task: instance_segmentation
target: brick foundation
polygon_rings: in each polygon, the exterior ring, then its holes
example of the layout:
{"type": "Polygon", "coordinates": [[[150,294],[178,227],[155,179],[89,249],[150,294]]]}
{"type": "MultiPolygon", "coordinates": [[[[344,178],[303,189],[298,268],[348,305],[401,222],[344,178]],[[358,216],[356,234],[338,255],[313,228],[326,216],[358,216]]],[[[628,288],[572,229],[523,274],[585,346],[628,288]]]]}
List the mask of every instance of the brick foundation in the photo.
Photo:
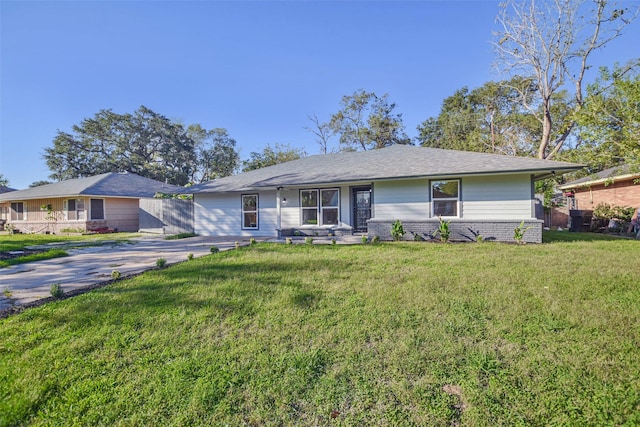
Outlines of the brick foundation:
{"type": "MultiPolygon", "coordinates": [[[[506,220],[474,220],[452,219],[449,226],[451,232],[450,241],[458,241],[475,242],[479,234],[484,241],[514,242],[514,229],[520,225],[522,221],[506,220]]],[[[406,233],[403,240],[413,240],[415,232],[424,240],[439,239],[437,232],[439,224],[438,219],[419,221],[401,221],[406,233]]],[[[368,221],[368,233],[369,237],[379,236],[380,240],[392,240],[391,232],[392,220],[383,220],[373,219],[368,221]]],[[[542,233],[543,221],[534,219],[524,220],[524,227],[532,227],[524,233],[523,242],[530,243],[542,243],[542,233]]]]}

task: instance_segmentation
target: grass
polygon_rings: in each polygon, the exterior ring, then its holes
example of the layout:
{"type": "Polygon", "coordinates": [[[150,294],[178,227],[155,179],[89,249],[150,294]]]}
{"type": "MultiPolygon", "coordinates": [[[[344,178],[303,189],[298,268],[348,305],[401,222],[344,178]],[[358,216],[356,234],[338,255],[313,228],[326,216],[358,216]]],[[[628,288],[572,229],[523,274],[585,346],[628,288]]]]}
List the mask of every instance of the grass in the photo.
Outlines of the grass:
{"type": "Polygon", "coordinates": [[[621,240],[558,242],[543,245],[386,243],[354,246],[261,244],[215,254],[165,269],[156,270],[71,299],[50,303],[0,321],[0,425],[430,425],[437,426],[550,425],[638,425],[640,421],[640,267],[637,261],[640,241],[621,240]]]}
{"type": "MultiPolygon", "coordinates": [[[[124,241],[140,234],[134,233],[114,233],[112,234],[100,234],[79,236],[34,234],[6,234],[0,235],[0,252],[13,251],[19,251],[31,246],[37,246],[51,243],[78,242],[82,242],[86,246],[87,242],[94,242],[99,245],[101,241],[109,240],[124,241]]],[[[0,260],[0,268],[4,268],[13,265],[67,256],[65,250],[59,249],[51,249],[44,252],[22,256],[5,260],[0,260]]]]}
{"type": "Polygon", "coordinates": [[[137,233],[111,233],[107,234],[78,235],[28,234],[0,234],[0,252],[22,250],[29,246],[34,246],[52,243],[73,242],[77,241],[84,242],[89,242],[93,241],[98,242],[106,240],[125,240],[141,235],[137,233]]]}
{"type": "Polygon", "coordinates": [[[165,237],[165,240],[174,240],[187,238],[199,236],[198,235],[197,233],[189,232],[184,232],[186,233],[181,233],[165,237]]]}
{"type": "Polygon", "coordinates": [[[44,260],[67,256],[68,254],[64,250],[58,249],[52,249],[44,252],[17,257],[4,260],[0,260],[0,268],[5,268],[9,266],[44,260]]]}

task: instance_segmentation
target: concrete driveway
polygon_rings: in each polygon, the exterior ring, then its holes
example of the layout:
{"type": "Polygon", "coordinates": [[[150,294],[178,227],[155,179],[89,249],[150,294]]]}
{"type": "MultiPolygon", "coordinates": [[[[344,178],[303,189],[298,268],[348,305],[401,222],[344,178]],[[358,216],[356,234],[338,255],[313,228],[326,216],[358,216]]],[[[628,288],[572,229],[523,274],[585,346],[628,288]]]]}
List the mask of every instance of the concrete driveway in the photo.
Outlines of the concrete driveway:
{"type": "Polygon", "coordinates": [[[102,246],[88,247],[67,250],[70,256],[23,264],[0,269],[0,312],[50,297],[50,288],[52,284],[59,283],[65,293],[75,291],[109,281],[113,270],[118,270],[123,277],[139,273],[156,267],[156,259],[164,258],[168,265],[187,260],[188,253],[193,253],[194,258],[210,254],[210,247],[215,245],[221,250],[234,249],[236,240],[241,245],[249,245],[249,237],[230,237],[220,238],[199,236],[185,239],[165,240],[163,236],[144,236],[146,237],[130,239],[130,243],[108,243],[102,246]]]}

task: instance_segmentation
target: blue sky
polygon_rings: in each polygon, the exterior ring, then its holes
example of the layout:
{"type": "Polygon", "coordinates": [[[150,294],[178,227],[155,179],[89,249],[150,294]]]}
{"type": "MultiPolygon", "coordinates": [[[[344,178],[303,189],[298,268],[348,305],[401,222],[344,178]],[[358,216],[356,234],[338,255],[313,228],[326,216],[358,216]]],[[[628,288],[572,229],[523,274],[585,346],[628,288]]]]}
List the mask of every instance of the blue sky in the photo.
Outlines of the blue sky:
{"type": "MultiPolygon", "coordinates": [[[[243,159],[268,144],[281,143],[303,148],[310,154],[318,153],[318,145],[304,127],[310,125],[307,116],[315,113],[323,121],[338,110],[341,97],[360,89],[388,95],[402,115],[408,136],[416,137],[416,125],[439,112],[442,100],[463,86],[478,87],[487,81],[501,79],[492,70],[491,32],[494,28],[499,1],[189,1],[0,1],[0,171],[14,188],[25,188],[34,181],[47,179],[50,172],[41,156],[59,130],[65,131],[104,108],[120,113],[132,112],[141,105],[186,124],[198,123],[207,128],[224,127],[237,142],[243,159]]],[[[640,56],[640,23],[634,23],[626,33],[594,58],[594,65],[610,65],[640,56]]]]}

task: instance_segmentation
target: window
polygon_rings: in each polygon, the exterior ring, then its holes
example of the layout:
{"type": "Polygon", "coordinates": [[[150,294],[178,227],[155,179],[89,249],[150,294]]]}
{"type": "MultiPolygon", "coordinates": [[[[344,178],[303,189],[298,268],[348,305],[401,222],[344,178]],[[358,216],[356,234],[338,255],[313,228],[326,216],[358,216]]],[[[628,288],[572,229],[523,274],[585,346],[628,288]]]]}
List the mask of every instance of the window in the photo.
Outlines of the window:
{"type": "Polygon", "coordinates": [[[322,225],[337,225],[339,220],[339,191],[336,189],[329,189],[327,190],[321,190],[321,199],[322,225]]]}
{"type": "Polygon", "coordinates": [[[314,189],[312,190],[301,190],[300,194],[301,204],[301,218],[302,225],[337,225],[339,222],[339,189],[322,189],[320,190],[314,189]]]}
{"type": "Polygon", "coordinates": [[[84,204],[84,199],[69,199],[64,201],[64,210],[65,216],[67,220],[84,220],[85,216],[84,209],[85,209],[84,204]]]}
{"type": "Polygon", "coordinates": [[[459,180],[444,180],[442,181],[431,181],[431,188],[432,210],[432,216],[455,217],[459,216],[458,204],[459,205],[460,184],[459,180]]]}
{"type": "Polygon", "coordinates": [[[90,199],[90,210],[91,220],[105,220],[104,209],[104,199],[90,199]]]}
{"type": "Polygon", "coordinates": [[[21,221],[27,219],[25,218],[24,203],[22,202],[14,202],[12,203],[11,204],[11,220],[14,221],[21,221]]]}
{"type": "Polygon", "coordinates": [[[11,220],[14,221],[20,221],[25,219],[24,216],[24,203],[22,202],[14,202],[10,204],[11,216],[11,220]]]}
{"type": "Polygon", "coordinates": [[[258,194],[253,194],[251,195],[242,195],[242,229],[258,229],[258,194]]]}
{"type": "Polygon", "coordinates": [[[318,190],[302,190],[301,193],[302,222],[302,225],[318,225],[318,190]]]}

